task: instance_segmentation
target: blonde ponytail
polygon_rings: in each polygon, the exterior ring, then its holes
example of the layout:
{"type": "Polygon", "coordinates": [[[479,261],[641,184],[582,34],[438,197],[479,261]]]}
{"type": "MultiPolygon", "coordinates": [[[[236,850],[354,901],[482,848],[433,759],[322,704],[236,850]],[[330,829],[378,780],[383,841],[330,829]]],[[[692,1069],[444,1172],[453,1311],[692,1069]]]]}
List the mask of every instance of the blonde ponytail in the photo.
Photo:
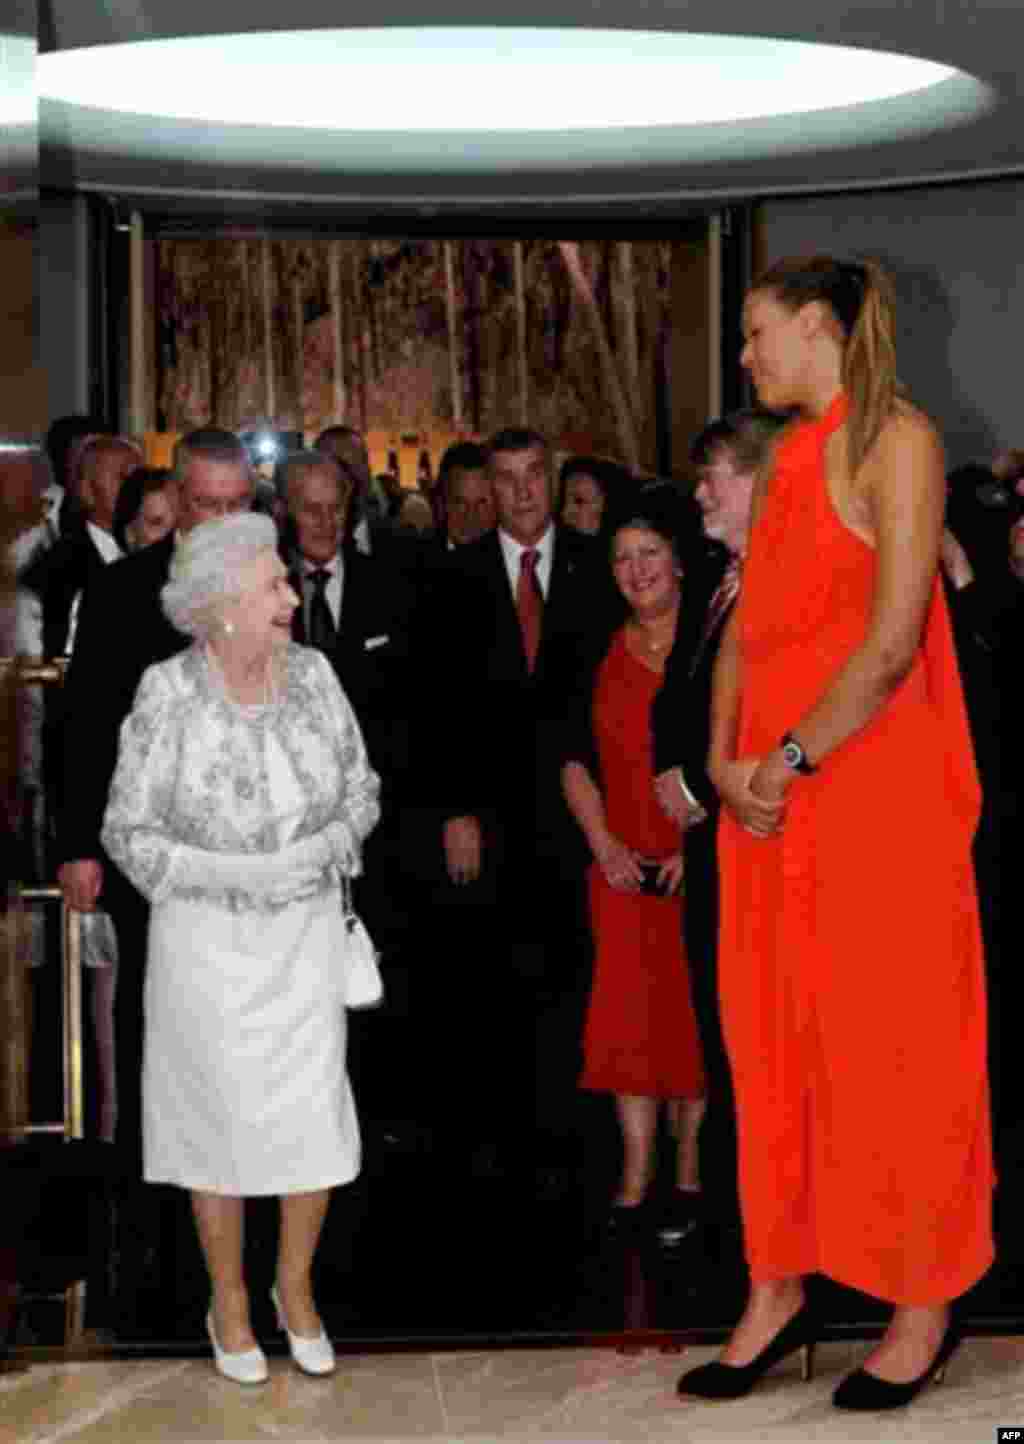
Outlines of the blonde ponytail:
{"type": "Polygon", "coordinates": [[[844,350],[842,378],[850,403],[848,426],[848,462],[851,474],[856,474],[894,409],[898,392],[896,376],[894,304],[891,283],[883,271],[872,262],[863,262],[864,282],[861,306],[844,350]]]}

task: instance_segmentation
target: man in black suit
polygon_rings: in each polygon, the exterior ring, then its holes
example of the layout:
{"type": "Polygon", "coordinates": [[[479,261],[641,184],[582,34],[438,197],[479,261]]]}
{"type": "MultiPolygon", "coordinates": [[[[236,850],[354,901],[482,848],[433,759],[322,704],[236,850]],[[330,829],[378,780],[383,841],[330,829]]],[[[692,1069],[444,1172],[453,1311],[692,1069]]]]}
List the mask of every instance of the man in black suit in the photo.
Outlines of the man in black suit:
{"type": "Polygon", "coordinates": [[[486,469],[487,458],[483,447],[474,442],[459,442],[448,447],[441,458],[435,485],[429,497],[435,522],[433,535],[421,542],[418,586],[426,601],[444,583],[453,552],[478,540],[494,528],[496,521],[493,487],[486,469]]]}
{"type": "Polygon", "coordinates": [[[388,1137],[396,1130],[396,1120],[408,1121],[411,1111],[401,1093],[404,1082],[393,1061],[399,1049],[391,1046],[402,1018],[407,991],[402,948],[408,933],[407,901],[402,884],[403,816],[412,783],[411,760],[410,632],[416,597],[406,570],[391,564],[387,548],[361,553],[352,536],[350,509],[358,492],[357,478],[330,451],[308,450],[289,453],[278,464],[275,475],[282,555],[302,604],[293,615],[292,634],[297,642],[319,648],[329,659],[359,722],[373,768],[381,779],[381,821],[364,845],[363,871],[354,888],[355,905],[381,952],[385,989],[385,1007],[379,1016],[353,1019],[349,1039],[349,1067],[362,1111],[380,1122],[386,1119],[388,1137]]]}
{"type": "Polygon", "coordinates": [[[399,803],[410,778],[410,627],[416,598],[406,574],[377,555],[364,555],[346,537],[347,510],[352,500],[352,489],[344,469],[331,455],[314,450],[294,452],[282,459],[275,473],[282,534],[282,551],[302,606],[294,614],[292,628],[295,641],[317,647],[327,655],[358,718],[372,765],[381,778],[382,821],[367,843],[366,880],[380,869],[399,803]]]}
{"type": "MultiPolygon", "coordinates": [[[[192,640],[175,630],[163,614],[159,596],[167,580],[176,537],[172,535],[99,571],[86,588],[80,610],[76,643],[64,685],[64,766],[58,820],[59,881],[67,907],[87,912],[101,905],[111,914],[118,935],[119,970],[115,1009],[115,1057],[118,1113],[116,1139],[128,1173],[141,1173],[141,1113],[142,995],[148,913],[144,900],[106,856],[99,839],[111,779],[116,765],[120,725],[131,709],[137,687],[145,668],[182,650],[192,640]]],[[[244,449],[231,433],[210,429],[187,436],[179,447],[176,469],[179,492],[179,532],[185,533],[201,522],[249,507],[254,482],[244,449]]]]}
{"type": "MultiPolygon", "coordinates": [[[[112,436],[92,437],[79,454],[69,493],[75,505],[63,508],[65,529],[51,544],[39,547],[20,576],[19,611],[23,641],[33,653],[49,659],[64,657],[72,648],[78,599],[105,566],[121,557],[121,548],[112,535],[113,512],[123,481],[140,464],[141,456],[133,444],[112,436]]],[[[46,688],[41,701],[41,732],[42,778],[42,794],[33,793],[32,805],[43,804],[39,817],[38,848],[43,872],[50,877],[49,850],[56,799],[62,790],[64,697],[60,689],[46,688]]]]}
{"type": "Polygon", "coordinates": [[[19,576],[33,559],[56,544],[59,538],[81,528],[82,518],[77,486],[80,456],[88,442],[104,435],[104,426],[97,418],[72,415],[54,419],[47,431],[44,451],[50,470],[41,480],[42,515],[15,538],[10,554],[13,571],[19,576]]]}
{"type": "Polygon", "coordinates": [[[20,583],[41,597],[43,610],[42,655],[48,658],[60,657],[67,651],[74,599],[106,564],[121,557],[121,549],[112,534],[114,508],[124,479],[141,463],[141,455],[132,443],[110,435],[91,438],[79,457],[73,492],[80,508],[76,524],[69,525],[54,545],[38,553],[21,574],[20,583]]]}
{"type": "Polygon", "coordinates": [[[493,486],[487,472],[487,457],[483,448],[472,442],[460,442],[447,448],[439,464],[437,486],[441,496],[443,512],[443,546],[449,551],[477,540],[493,529],[497,522],[493,486]]]}
{"type": "Polygon", "coordinates": [[[755,410],[734,412],[710,424],[693,441],[689,457],[699,477],[695,497],[701,509],[704,533],[713,546],[686,574],[684,614],[688,633],[674,650],[653,714],[656,786],[662,806],[684,826],[686,905],[684,909],[684,934],[707,1079],[707,1106],[699,1137],[702,1189],[707,1220],[728,1228],[738,1227],[735,1118],[730,1071],[722,1037],[717,991],[718,877],[716,837],[720,801],[707,775],[713,673],[720,642],[737,597],[750,524],[753,488],[782,423],[778,417],[755,410]]]}
{"type": "Polygon", "coordinates": [[[464,943],[461,967],[453,973],[467,1052],[465,1090],[479,1089],[476,1066],[484,1067],[496,1139],[521,1165],[556,1164],[571,1130],[586,985],[586,916],[577,836],[561,795],[560,766],[569,689],[590,630],[599,628],[606,591],[593,542],[553,523],[553,475],[546,439],[528,430],[506,430],[494,437],[487,449],[487,473],[494,490],[498,529],[454,551],[440,594],[431,679],[443,717],[435,747],[434,780],[447,885],[456,895],[479,896],[482,906],[457,910],[477,924],[464,943]],[[487,1050],[485,1061],[474,1060],[473,1047],[487,1050]]]}

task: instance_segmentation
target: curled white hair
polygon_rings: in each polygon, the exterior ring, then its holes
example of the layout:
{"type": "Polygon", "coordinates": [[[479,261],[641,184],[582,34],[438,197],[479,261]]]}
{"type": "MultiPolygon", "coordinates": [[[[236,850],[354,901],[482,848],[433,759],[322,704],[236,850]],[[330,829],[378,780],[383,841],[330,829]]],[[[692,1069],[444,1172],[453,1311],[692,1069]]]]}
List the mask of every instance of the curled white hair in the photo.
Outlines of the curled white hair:
{"type": "Polygon", "coordinates": [[[269,548],[277,549],[277,527],[267,515],[253,512],[241,512],[204,522],[177,538],[167,583],[160,594],[164,613],[176,629],[194,637],[202,637],[212,631],[220,605],[240,596],[239,569],[269,548]]]}

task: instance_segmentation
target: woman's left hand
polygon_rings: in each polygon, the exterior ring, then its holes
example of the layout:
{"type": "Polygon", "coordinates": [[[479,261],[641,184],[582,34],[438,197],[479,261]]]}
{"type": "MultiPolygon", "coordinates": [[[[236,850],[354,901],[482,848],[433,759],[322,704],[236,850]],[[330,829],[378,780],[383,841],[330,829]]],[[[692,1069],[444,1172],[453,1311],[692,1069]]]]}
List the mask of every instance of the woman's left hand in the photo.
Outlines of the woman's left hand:
{"type": "Polygon", "coordinates": [[[658,888],[666,896],[673,896],[681,892],[684,872],[684,857],[681,851],[664,860],[658,874],[658,888]]]}
{"type": "Polygon", "coordinates": [[[782,756],[781,750],[777,749],[759,760],[749,782],[749,790],[755,796],[769,802],[784,802],[795,775],[782,756]]]}

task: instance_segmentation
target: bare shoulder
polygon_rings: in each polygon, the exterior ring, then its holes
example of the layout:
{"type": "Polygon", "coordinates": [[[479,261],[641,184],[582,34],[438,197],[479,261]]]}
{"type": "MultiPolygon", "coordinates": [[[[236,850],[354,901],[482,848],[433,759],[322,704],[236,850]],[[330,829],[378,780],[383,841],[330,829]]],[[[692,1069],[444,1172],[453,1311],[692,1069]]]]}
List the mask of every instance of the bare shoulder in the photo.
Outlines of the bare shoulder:
{"type": "Polygon", "coordinates": [[[889,463],[895,462],[938,465],[940,473],[944,476],[944,449],[936,425],[926,413],[906,399],[900,399],[882,428],[869,460],[878,459],[887,469],[889,463]]]}
{"type": "Polygon", "coordinates": [[[887,509],[886,499],[902,506],[908,497],[915,496],[931,510],[944,507],[946,490],[944,449],[936,427],[927,414],[902,398],[883,426],[875,443],[866,457],[857,478],[857,487],[871,511],[880,507],[887,509]]]}

